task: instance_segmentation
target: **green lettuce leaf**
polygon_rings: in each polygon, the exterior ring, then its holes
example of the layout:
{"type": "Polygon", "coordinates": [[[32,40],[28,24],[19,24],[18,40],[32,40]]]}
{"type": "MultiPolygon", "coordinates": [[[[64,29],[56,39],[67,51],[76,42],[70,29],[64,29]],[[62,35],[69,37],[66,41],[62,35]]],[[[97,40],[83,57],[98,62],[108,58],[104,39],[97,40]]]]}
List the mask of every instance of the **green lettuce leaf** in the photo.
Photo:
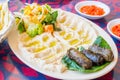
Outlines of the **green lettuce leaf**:
{"type": "Polygon", "coordinates": [[[26,31],[24,26],[24,22],[22,20],[18,25],[18,29],[19,33],[22,33],[26,31]]]}
{"type": "Polygon", "coordinates": [[[58,13],[58,11],[53,11],[55,12],[49,13],[47,14],[45,18],[42,22],[42,24],[48,25],[46,24],[52,24],[55,31],[61,31],[61,29],[55,26],[57,25],[55,24],[57,19],[58,13]]]}
{"type": "Polygon", "coordinates": [[[99,46],[100,47],[108,49],[112,49],[111,48],[108,43],[104,40],[105,39],[100,36],[98,36],[96,40],[95,40],[93,44],[95,44],[99,46]]]}
{"type": "Polygon", "coordinates": [[[52,17],[52,23],[55,23],[58,15],[58,11],[54,11],[54,13],[53,11],[51,15],[52,17]]]}
{"type": "Polygon", "coordinates": [[[75,61],[70,59],[68,56],[64,56],[62,59],[62,63],[66,65],[69,70],[78,71],[86,73],[89,73],[96,72],[106,67],[110,62],[106,62],[106,63],[100,66],[94,66],[90,69],[84,69],[78,65],[75,61]]]}
{"type": "Polygon", "coordinates": [[[55,11],[51,13],[48,13],[42,23],[49,24],[54,24],[56,21],[58,15],[58,11],[55,11]]]}
{"type": "Polygon", "coordinates": [[[43,23],[47,24],[51,24],[52,20],[52,17],[50,13],[49,12],[46,16],[46,17],[43,22],[43,23]]]}

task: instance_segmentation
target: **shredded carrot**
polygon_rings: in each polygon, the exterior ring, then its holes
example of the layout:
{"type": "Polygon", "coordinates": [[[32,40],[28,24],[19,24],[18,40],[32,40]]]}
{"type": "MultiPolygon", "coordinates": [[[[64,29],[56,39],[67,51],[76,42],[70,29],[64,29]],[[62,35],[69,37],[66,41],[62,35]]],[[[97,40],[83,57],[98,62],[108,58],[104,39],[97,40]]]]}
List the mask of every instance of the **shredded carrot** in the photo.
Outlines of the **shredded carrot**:
{"type": "Polygon", "coordinates": [[[91,15],[99,15],[99,16],[104,14],[105,13],[103,9],[94,5],[89,5],[85,6],[84,5],[81,9],[80,7],[80,12],[91,15]]]}
{"type": "Polygon", "coordinates": [[[53,26],[54,25],[45,25],[44,27],[44,31],[47,32],[53,33],[52,32],[54,31],[53,26]]]}
{"type": "Polygon", "coordinates": [[[113,34],[114,34],[120,37],[120,24],[118,24],[114,26],[113,25],[112,30],[113,34]]]}

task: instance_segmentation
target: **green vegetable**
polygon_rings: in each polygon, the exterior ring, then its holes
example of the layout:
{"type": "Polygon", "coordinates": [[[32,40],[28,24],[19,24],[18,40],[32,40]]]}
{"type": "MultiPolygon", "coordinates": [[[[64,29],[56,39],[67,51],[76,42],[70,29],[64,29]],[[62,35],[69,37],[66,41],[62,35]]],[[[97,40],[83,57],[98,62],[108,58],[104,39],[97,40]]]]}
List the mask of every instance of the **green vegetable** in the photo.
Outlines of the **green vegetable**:
{"type": "Polygon", "coordinates": [[[29,25],[27,30],[27,34],[31,37],[34,37],[39,34],[43,33],[43,29],[42,24],[35,24],[37,25],[33,24],[31,25],[29,25]]]}
{"type": "Polygon", "coordinates": [[[61,29],[56,27],[55,23],[57,19],[58,13],[58,11],[53,11],[55,12],[49,13],[47,14],[45,19],[43,20],[42,24],[43,24],[47,25],[52,24],[55,31],[60,31],[61,29]]]}
{"type": "Polygon", "coordinates": [[[53,11],[55,12],[49,13],[47,14],[45,19],[44,19],[42,23],[49,24],[54,24],[56,21],[56,19],[58,15],[58,11],[53,11]]]}
{"type": "Polygon", "coordinates": [[[50,23],[53,23],[54,30],[57,31],[61,31],[61,29],[57,27],[56,27],[55,23],[58,15],[58,13],[59,12],[55,11],[51,14],[52,16],[52,22],[50,23]]]}
{"type": "Polygon", "coordinates": [[[84,69],[78,65],[75,61],[71,60],[68,56],[64,56],[62,59],[62,63],[64,63],[66,65],[69,70],[78,71],[86,73],[89,73],[96,72],[102,69],[107,66],[110,62],[106,62],[106,63],[100,66],[94,66],[90,69],[84,69]]]}
{"type": "MultiPolygon", "coordinates": [[[[20,22],[19,26],[18,24],[18,29],[20,33],[25,32],[25,30],[30,37],[35,37],[35,36],[40,34],[44,32],[43,24],[44,25],[53,25],[53,31],[60,31],[61,29],[56,27],[56,22],[58,14],[58,11],[53,11],[50,5],[46,4],[41,8],[44,8],[44,12],[44,14],[43,13],[42,15],[44,15],[44,18],[43,16],[42,17],[40,20],[40,24],[36,24],[33,22],[32,24],[31,21],[27,22],[29,21],[24,21],[20,22]],[[31,24],[28,24],[29,23],[31,24]]],[[[36,14],[37,16],[41,15],[43,12],[42,13],[43,9],[42,11],[40,11],[37,13],[36,14]]],[[[22,8],[20,12],[23,13],[24,13],[24,7],[23,10],[22,8]]],[[[18,22],[20,18],[16,18],[17,21],[15,22],[18,22]]],[[[22,20],[28,20],[26,19],[28,18],[24,19],[22,20]]]]}
{"type": "Polygon", "coordinates": [[[43,21],[43,23],[48,24],[54,24],[56,21],[58,15],[58,11],[54,11],[54,12],[51,11],[51,7],[49,5],[45,4],[46,8],[50,11],[49,12],[46,16],[46,17],[43,21]]]}
{"type": "Polygon", "coordinates": [[[45,4],[45,6],[50,12],[51,10],[51,6],[47,4],[45,4]]]}
{"type": "Polygon", "coordinates": [[[20,20],[20,18],[19,17],[15,17],[15,21],[17,25],[18,24],[20,20]]]}
{"type": "Polygon", "coordinates": [[[28,35],[31,37],[35,37],[38,33],[38,27],[35,25],[29,25],[27,31],[28,35]]]}
{"type": "Polygon", "coordinates": [[[42,24],[37,24],[38,30],[38,34],[40,34],[44,32],[44,30],[42,24]]]}
{"type": "Polygon", "coordinates": [[[49,12],[46,16],[46,17],[43,22],[43,23],[47,24],[51,24],[52,20],[52,17],[50,13],[49,12]]]}
{"type": "Polygon", "coordinates": [[[80,68],[79,65],[77,65],[75,61],[71,60],[68,56],[64,56],[62,59],[62,63],[64,63],[67,67],[68,69],[78,71],[76,70],[81,69],[82,70],[81,66],[80,68]]]}
{"type": "Polygon", "coordinates": [[[99,35],[93,44],[95,44],[99,46],[100,47],[108,49],[112,49],[111,48],[108,43],[104,40],[105,39],[100,36],[99,35]]]}
{"type": "Polygon", "coordinates": [[[51,15],[52,17],[52,23],[55,23],[58,15],[58,11],[54,11],[54,13],[53,11],[51,15]]]}
{"type": "Polygon", "coordinates": [[[22,33],[26,31],[25,29],[23,20],[19,23],[18,27],[19,33],[22,33]]]}

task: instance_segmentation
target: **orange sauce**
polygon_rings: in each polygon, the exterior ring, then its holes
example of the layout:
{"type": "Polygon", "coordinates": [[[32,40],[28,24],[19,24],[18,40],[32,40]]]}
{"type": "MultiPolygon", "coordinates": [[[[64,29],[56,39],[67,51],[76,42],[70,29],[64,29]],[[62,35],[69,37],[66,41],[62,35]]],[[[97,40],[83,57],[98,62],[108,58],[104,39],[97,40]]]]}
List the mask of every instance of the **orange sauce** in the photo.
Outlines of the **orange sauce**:
{"type": "Polygon", "coordinates": [[[80,8],[80,12],[90,15],[99,16],[104,14],[105,12],[103,9],[94,5],[88,5],[86,6],[82,6],[84,7],[80,8]]]}
{"type": "Polygon", "coordinates": [[[118,24],[114,26],[112,28],[112,33],[120,37],[120,24],[118,24]]]}

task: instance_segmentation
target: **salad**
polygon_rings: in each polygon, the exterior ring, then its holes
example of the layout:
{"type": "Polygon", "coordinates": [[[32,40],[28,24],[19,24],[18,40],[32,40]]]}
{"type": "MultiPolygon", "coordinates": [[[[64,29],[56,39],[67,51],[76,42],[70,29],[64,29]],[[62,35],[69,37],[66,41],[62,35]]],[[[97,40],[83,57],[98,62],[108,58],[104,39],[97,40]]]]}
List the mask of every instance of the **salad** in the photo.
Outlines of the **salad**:
{"type": "Polygon", "coordinates": [[[60,29],[56,27],[56,19],[58,15],[58,11],[51,10],[53,9],[47,4],[43,5],[39,5],[39,4],[34,3],[32,4],[28,4],[23,8],[20,10],[20,13],[15,13],[16,16],[17,14],[16,19],[16,23],[18,27],[19,33],[21,33],[25,32],[31,37],[36,37],[34,36],[39,35],[45,32],[54,33],[52,32],[57,30],[58,32],[60,29]]]}

